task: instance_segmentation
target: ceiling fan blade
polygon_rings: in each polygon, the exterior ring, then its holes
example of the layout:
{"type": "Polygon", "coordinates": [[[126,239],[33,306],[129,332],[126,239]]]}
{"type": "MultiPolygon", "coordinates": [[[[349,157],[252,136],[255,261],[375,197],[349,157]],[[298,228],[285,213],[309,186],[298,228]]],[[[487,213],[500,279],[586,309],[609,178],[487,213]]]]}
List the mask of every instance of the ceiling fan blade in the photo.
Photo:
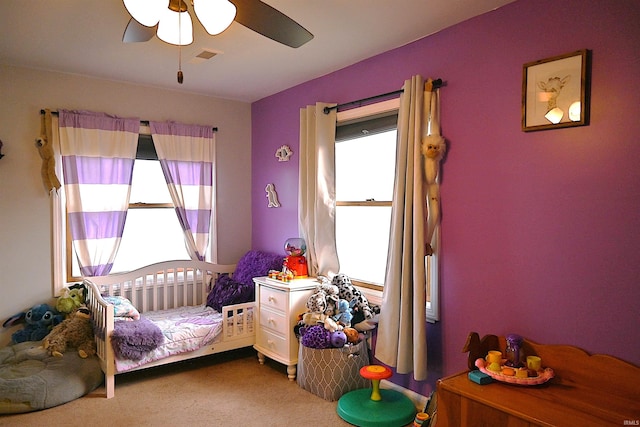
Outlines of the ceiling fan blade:
{"type": "Polygon", "coordinates": [[[150,40],[156,33],[157,25],[152,27],[148,27],[141,24],[137,21],[131,17],[123,34],[122,42],[126,43],[145,42],[150,40]]]}
{"type": "Polygon", "coordinates": [[[248,28],[260,34],[273,40],[291,47],[296,48],[301,46],[315,37],[307,30],[295,21],[267,4],[259,0],[229,0],[236,6],[237,10],[235,21],[248,28]]]}

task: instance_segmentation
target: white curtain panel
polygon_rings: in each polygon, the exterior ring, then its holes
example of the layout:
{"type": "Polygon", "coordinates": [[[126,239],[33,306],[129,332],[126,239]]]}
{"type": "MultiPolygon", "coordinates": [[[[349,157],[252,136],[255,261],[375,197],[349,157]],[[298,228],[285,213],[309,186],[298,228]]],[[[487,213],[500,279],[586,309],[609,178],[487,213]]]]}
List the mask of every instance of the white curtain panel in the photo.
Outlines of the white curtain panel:
{"type": "Polygon", "coordinates": [[[423,78],[418,75],[405,82],[400,100],[398,123],[397,160],[393,199],[389,249],[381,312],[379,320],[375,357],[383,363],[396,368],[397,373],[404,374],[412,372],[416,381],[427,380],[426,301],[425,249],[427,229],[425,220],[427,216],[426,189],[421,143],[428,129],[423,129],[437,114],[432,109],[435,104],[430,103],[431,92],[426,92],[423,78]]]}
{"type": "Polygon", "coordinates": [[[150,127],[155,148],[182,228],[185,234],[185,244],[191,259],[204,260],[209,243],[210,234],[212,223],[215,156],[215,135],[211,126],[189,125],[172,122],[150,122],[150,127]]]}
{"type": "Polygon", "coordinates": [[[299,231],[307,246],[307,258],[310,275],[331,277],[339,272],[339,265],[335,241],[335,149],[336,109],[332,109],[326,114],[323,109],[336,104],[317,103],[300,110],[299,203],[299,231]]]}

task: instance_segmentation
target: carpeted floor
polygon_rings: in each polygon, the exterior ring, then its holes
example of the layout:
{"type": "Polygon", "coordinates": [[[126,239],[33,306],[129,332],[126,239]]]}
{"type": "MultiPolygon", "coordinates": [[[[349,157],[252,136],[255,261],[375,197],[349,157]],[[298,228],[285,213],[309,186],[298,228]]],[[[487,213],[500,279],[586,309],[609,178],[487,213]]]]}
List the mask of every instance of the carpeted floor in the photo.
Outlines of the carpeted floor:
{"type": "Polygon", "coordinates": [[[76,426],[80,427],[95,426],[279,426],[350,426],[336,414],[336,402],[328,402],[298,387],[297,382],[287,381],[286,366],[268,359],[263,366],[258,363],[255,350],[247,348],[176,364],[116,376],[116,390],[114,399],[105,399],[102,386],[88,395],[63,405],[41,411],[15,415],[0,415],[0,426],[76,426]]]}

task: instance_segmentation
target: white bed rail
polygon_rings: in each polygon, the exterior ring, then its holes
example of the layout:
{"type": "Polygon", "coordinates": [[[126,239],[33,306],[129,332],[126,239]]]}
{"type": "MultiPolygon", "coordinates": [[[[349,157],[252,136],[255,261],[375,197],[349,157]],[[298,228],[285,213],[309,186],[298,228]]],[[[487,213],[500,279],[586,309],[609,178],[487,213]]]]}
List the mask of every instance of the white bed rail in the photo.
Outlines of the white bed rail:
{"type": "Polygon", "coordinates": [[[205,303],[208,294],[216,278],[223,273],[232,274],[235,269],[236,264],[214,264],[202,261],[180,260],[162,262],[149,265],[130,272],[87,278],[97,286],[101,295],[121,296],[126,297],[141,312],[162,310],[185,306],[193,306],[205,303]]]}
{"type": "MultiPolygon", "coordinates": [[[[141,313],[187,306],[200,305],[206,303],[207,296],[217,277],[223,274],[231,274],[236,269],[234,264],[222,265],[205,262],[184,260],[186,261],[170,261],[153,264],[127,273],[120,273],[107,276],[85,278],[84,282],[87,288],[87,304],[92,313],[98,355],[102,369],[105,374],[105,384],[107,399],[115,395],[115,355],[110,340],[114,325],[114,307],[104,299],[105,295],[126,297],[141,313]]],[[[255,343],[255,302],[222,307],[222,312],[224,321],[221,338],[205,348],[182,355],[174,356],[140,367],[140,369],[156,366],[251,345],[255,343]]]]}

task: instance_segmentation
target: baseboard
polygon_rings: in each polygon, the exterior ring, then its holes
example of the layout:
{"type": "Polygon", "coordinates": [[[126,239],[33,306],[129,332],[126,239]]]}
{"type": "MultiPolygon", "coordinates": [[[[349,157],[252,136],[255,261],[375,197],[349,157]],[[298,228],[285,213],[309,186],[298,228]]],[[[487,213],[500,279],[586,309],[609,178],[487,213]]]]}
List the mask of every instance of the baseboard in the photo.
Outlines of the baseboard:
{"type": "Polygon", "coordinates": [[[381,380],[380,385],[381,389],[389,389],[397,391],[405,395],[411,400],[418,411],[423,411],[427,402],[427,397],[413,391],[391,382],[387,380],[381,380]]]}

